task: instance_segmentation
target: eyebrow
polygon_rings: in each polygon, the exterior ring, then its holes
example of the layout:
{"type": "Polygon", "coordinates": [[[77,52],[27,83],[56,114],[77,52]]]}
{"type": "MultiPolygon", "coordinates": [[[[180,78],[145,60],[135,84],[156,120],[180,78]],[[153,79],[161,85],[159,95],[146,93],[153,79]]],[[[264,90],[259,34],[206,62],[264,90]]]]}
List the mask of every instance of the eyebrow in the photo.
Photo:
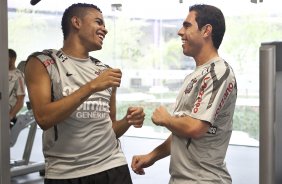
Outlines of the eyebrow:
{"type": "Polygon", "coordinates": [[[183,23],[183,27],[188,27],[192,25],[190,22],[184,21],[183,23]]]}

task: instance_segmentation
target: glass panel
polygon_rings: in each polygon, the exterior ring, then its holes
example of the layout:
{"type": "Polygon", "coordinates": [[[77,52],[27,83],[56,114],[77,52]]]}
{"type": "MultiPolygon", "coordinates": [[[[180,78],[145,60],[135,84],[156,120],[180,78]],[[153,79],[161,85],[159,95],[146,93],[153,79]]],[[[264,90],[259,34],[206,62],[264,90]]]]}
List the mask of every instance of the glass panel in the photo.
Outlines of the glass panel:
{"type": "MultiPolygon", "coordinates": [[[[259,100],[258,64],[259,48],[261,42],[280,40],[282,36],[281,27],[282,17],[279,2],[272,0],[266,0],[262,3],[255,4],[245,0],[228,1],[212,0],[199,1],[153,0],[125,0],[121,1],[100,1],[97,5],[102,9],[105,18],[106,26],[109,31],[101,51],[94,52],[90,54],[113,67],[121,68],[123,72],[122,84],[118,91],[117,99],[118,103],[118,118],[122,118],[128,106],[133,105],[143,106],[146,113],[145,126],[140,129],[131,128],[126,134],[132,136],[165,138],[169,133],[166,129],[152,125],[151,118],[153,110],[160,105],[165,105],[172,112],[174,103],[179,89],[185,76],[196,67],[193,59],[182,54],[181,41],[177,33],[184,19],[188,13],[188,7],[195,3],[205,3],[212,4],[221,8],[226,17],[227,30],[222,44],[219,50],[220,55],[228,61],[233,67],[237,76],[238,88],[238,99],[234,119],[234,129],[231,140],[231,144],[240,144],[258,146],[259,100]],[[121,7],[117,5],[121,2],[121,7]]],[[[8,1],[9,15],[9,47],[15,49],[18,53],[18,62],[25,60],[30,53],[48,48],[61,48],[63,40],[60,25],[62,13],[67,6],[75,2],[71,0],[58,2],[54,0],[43,0],[35,6],[21,0],[8,1]]]]}

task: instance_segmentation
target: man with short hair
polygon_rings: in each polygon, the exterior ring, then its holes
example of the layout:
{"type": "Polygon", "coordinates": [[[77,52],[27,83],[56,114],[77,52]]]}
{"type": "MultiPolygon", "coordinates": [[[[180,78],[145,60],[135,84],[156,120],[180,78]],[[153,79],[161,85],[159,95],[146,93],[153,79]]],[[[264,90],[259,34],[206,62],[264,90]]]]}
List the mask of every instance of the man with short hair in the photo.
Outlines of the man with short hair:
{"type": "Polygon", "coordinates": [[[17,119],[16,117],[18,113],[22,108],[24,103],[25,91],[25,85],[24,76],[22,72],[18,69],[16,68],[15,64],[17,57],[17,56],[16,52],[12,49],[8,49],[9,55],[9,70],[8,74],[9,80],[9,117],[11,124],[10,126],[13,126],[14,122],[15,124],[17,119]]]}
{"type": "Polygon", "coordinates": [[[169,184],[231,184],[232,180],[224,161],[232,130],[232,121],[237,95],[237,86],[234,73],[230,65],[218,55],[218,50],[223,38],[225,31],[225,20],[221,11],[216,7],[204,4],[196,5],[190,7],[188,16],[184,20],[182,28],[177,32],[182,40],[182,46],[184,55],[193,57],[196,63],[196,68],[192,73],[186,76],[177,98],[174,111],[172,115],[162,106],[158,107],[154,112],[152,116],[152,120],[154,124],[167,128],[171,133],[167,140],[156,148],[151,152],[145,155],[138,155],[133,157],[131,166],[134,172],[138,174],[145,174],[144,168],[151,166],[157,161],[167,156],[171,155],[170,166],[169,170],[171,175],[169,184]]]}
{"type": "Polygon", "coordinates": [[[43,151],[45,159],[45,184],[132,184],[132,181],[126,159],[123,153],[119,139],[128,129],[132,125],[136,127],[142,127],[145,115],[142,107],[129,107],[124,117],[120,120],[116,120],[116,90],[120,85],[122,74],[120,69],[114,69],[99,60],[89,56],[89,52],[99,50],[102,48],[103,41],[108,31],[105,27],[105,23],[101,10],[94,4],[78,3],[72,5],[65,10],[62,19],[62,28],[64,40],[63,47],[58,50],[52,49],[32,54],[28,59],[25,68],[26,79],[30,100],[36,121],[43,130],[43,151]]]}

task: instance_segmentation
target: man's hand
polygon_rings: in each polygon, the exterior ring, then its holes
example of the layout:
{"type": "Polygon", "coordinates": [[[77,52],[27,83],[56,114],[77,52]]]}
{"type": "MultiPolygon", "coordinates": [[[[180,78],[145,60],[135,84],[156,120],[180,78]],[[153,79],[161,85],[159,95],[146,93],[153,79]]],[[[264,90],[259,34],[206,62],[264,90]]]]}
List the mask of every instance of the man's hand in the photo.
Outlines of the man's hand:
{"type": "Polygon", "coordinates": [[[143,175],[145,174],[144,168],[150,167],[150,166],[154,164],[154,162],[153,162],[151,157],[150,154],[146,154],[148,155],[139,155],[133,156],[131,166],[132,169],[136,174],[143,175]]]}
{"type": "Polygon", "coordinates": [[[142,107],[129,107],[127,111],[126,118],[127,122],[132,125],[136,128],[140,128],[144,125],[143,124],[145,118],[145,114],[142,107]]]}
{"type": "Polygon", "coordinates": [[[156,108],[151,118],[153,123],[158,126],[165,126],[169,124],[170,122],[171,115],[168,112],[164,106],[159,106],[161,107],[156,108]]]}
{"type": "Polygon", "coordinates": [[[121,82],[122,73],[120,69],[106,69],[95,79],[90,82],[90,84],[91,88],[95,91],[101,91],[111,87],[119,87],[121,82]]]}

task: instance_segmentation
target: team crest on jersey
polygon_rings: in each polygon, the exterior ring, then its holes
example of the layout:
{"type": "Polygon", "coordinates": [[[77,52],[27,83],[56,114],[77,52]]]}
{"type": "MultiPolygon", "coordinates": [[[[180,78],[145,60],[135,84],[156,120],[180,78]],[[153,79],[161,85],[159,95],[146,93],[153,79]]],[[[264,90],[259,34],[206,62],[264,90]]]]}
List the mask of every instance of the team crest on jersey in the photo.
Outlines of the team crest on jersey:
{"type": "Polygon", "coordinates": [[[205,74],[209,73],[210,67],[205,67],[202,71],[202,75],[207,75],[205,74]]]}
{"type": "Polygon", "coordinates": [[[97,75],[100,75],[101,74],[103,70],[99,69],[97,70],[99,71],[95,71],[96,76],[97,75]]]}
{"type": "Polygon", "coordinates": [[[197,79],[195,78],[191,80],[187,86],[184,92],[185,92],[186,95],[188,92],[188,95],[191,91],[193,87],[193,86],[197,81],[197,79]]]}

